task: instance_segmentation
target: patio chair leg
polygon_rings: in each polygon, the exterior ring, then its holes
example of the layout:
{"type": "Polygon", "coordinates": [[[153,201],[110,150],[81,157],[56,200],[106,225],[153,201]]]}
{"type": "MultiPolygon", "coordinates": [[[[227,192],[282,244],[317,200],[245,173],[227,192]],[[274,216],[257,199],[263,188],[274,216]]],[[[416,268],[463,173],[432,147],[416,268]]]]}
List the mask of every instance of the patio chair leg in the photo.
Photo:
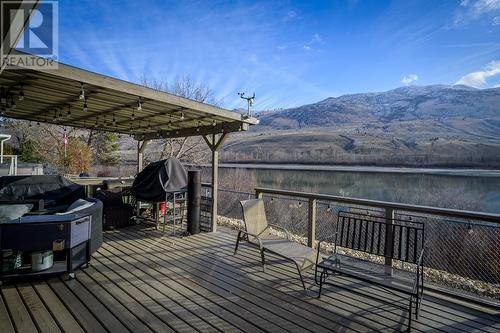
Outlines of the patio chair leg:
{"type": "Polygon", "coordinates": [[[234,255],[238,254],[237,253],[238,248],[241,237],[241,231],[239,231],[237,238],[236,244],[235,246],[234,255]]]}
{"type": "Polygon", "coordinates": [[[410,297],[409,308],[409,320],[408,325],[407,332],[410,332],[411,331],[412,317],[412,307],[413,299],[414,298],[410,297]]]}
{"type": "Polygon", "coordinates": [[[319,286],[318,299],[321,297],[323,283],[325,282],[324,278],[325,270],[323,269],[322,273],[321,271],[320,280],[319,286]]]}
{"type": "Polygon", "coordinates": [[[304,281],[303,276],[299,267],[297,263],[295,262],[298,273],[303,287],[304,291],[307,291],[304,281]]]}
{"type": "Polygon", "coordinates": [[[316,284],[319,285],[325,281],[329,275],[324,268],[322,271],[322,273],[320,273],[320,280],[318,280],[318,268],[316,265],[315,270],[314,279],[316,284]]]}
{"type": "Polygon", "coordinates": [[[263,272],[265,272],[265,267],[266,269],[265,264],[266,266],[265,262],[265,258],[264,249],[261,249],[261,256],[262,264],[263,272]]]}
{"type": "Polygon", "coordinates": [[[422,300],[422,299],[417,297],[416,301],[416,305],[415,314],[417,321],[419,317],[419,312],[422,300]]]}

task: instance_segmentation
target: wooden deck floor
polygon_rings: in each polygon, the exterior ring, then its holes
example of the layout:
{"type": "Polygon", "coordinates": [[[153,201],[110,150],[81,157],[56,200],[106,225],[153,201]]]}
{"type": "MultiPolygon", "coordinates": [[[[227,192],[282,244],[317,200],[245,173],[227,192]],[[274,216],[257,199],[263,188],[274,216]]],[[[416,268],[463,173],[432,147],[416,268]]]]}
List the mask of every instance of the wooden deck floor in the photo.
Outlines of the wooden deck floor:
{"type": "MultiPolygon", "coordinates": [[[[351,332],[398,331],[406,329],[406,306],[406,301],[368,285],[344,278],[337,278],[339,287],[328,286],[321,300],[315,299],[317,287],[313,286],[312,273],[306,278],[311,286],[308,294],[303,291],[293,266],[273,258],[265,274],[260,269],[258,252],[253,248],[243,246],[237,256],[232,255],[235,235],[227,232],[208,233],[182,238],[173,238],[143,225],[106,233],[104,245],[93,258],[91,268],[77,272],[76,280],[68,281],[60,278],[5,285],[1,288],[0,309],[0,332],[106,332],[145,332],[244,331],[248,332],[271,331],[351,332]]],[[[413,332],[500,332],[500,313],[428,294],[425,299],[420,319],[414,322],[413,332]]]]}

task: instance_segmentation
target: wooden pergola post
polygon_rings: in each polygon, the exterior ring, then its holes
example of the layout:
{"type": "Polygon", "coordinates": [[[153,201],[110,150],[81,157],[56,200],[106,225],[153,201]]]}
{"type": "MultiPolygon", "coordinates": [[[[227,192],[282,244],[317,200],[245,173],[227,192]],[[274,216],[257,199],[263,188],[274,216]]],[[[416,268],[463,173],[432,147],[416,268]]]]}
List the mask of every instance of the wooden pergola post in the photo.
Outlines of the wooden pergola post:
{"type": "Polygon", "coordinates": [[[147,145],[150,141],[149,140],[146,140],[142,141],[137,141],[137,173],[138,173],[143,170],[144,164],[144,151],[147,145]]]}
{"type": "Polygon", "coordinates": [[[219,150],[227,137],[227,132],[224,132],[218,136],[215,133],[210,135],[202,135],[205,141],[209,147],[212,153],[212,168],[211,172],[212,188],[212,207],[211,216],[212,232],[215,232],[217,229],[217,221],[218,213],[217,215],[218,192],[218,174],[219,154],[219,150]]]}

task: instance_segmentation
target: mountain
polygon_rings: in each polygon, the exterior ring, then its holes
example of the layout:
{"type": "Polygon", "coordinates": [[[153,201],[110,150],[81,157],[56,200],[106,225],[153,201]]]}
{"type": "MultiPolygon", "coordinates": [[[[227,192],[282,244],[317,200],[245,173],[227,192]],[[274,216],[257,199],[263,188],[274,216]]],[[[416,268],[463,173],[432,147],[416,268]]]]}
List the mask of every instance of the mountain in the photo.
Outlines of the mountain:
{"type": "Polygon", "coordinates": [[[224,147],[220,158],[226,162],[280,163],[332,164],[435,166],[500,167],[500,88],[478,89],[461,85],[405,86],[385,92],[352,94],[328,98],[319,102],[298,107],[259,114],[260,124],[247,132],[233,135],[224,147]]]}
{"type": "Polygon", "coordinates": [[[462,117],[480,119],[491,117],[496,117],[500,115],[500,88],[487,89],[483,90],[461,85],[448,86],[444,85],[432,85],[430,86],[410,86],[379,93],[365,93],[345,95],[335,98],[331,97],[319,102],[264,115],[260,119],[261,126],[266,126],[276,129],[293,129],[313,127],[328,127],[360,122],[369,123],[390,123],[396,121],[419,120],[427,120],[462,117]]]}

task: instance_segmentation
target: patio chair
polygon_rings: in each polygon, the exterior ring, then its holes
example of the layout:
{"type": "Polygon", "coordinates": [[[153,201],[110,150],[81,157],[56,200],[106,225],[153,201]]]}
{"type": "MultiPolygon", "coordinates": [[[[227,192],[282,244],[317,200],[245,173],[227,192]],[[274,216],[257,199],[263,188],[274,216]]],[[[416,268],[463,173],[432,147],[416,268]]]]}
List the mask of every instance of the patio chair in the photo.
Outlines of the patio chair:
{"type": "Polygon", "coordinates": [[[285,228],[268,223],[265,212],[263,199],[252,199],[240,202],[243,210],[244,224],[244,230],[240,230],[237,237],[234,253],[236,256],[240,241],[245,240],[251,244],[258,247],[260,251],[263,270],[265,272],[266,265],[265,258],[265,252],[269,252],[294,263],[297,269],[304,290],[306,290],[302,272],[315,264],[316,256],[316,251],[310,248],[291,240],[290,234],[285,228]],[[281,239],[274,237],[270,234],[270,227],[282,231],[286,235],[286,239],[281,239]]]}

